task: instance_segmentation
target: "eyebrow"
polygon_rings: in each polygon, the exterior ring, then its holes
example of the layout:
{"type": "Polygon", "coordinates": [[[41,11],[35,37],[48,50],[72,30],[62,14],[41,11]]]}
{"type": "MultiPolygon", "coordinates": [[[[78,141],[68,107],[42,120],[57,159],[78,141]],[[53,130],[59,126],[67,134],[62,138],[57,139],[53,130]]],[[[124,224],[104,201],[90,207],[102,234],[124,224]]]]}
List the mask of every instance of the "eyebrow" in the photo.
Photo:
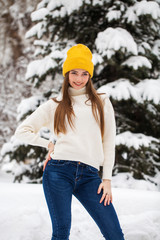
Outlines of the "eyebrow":
{"type": "MultiPolygon", "coordinates": [[[[79,71],[73,70],[70,71],[73,72],[77,72],[79,71]]],[[[87,71],[83,71],[82,73],[89,73],[87,71]]]]}

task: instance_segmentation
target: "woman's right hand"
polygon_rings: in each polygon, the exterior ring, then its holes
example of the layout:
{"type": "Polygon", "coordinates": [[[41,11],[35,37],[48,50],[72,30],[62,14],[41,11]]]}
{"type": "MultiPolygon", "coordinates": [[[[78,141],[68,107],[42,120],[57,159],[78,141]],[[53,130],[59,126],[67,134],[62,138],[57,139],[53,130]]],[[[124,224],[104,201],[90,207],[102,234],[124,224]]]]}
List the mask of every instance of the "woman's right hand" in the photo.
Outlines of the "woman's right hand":
{"type": "Polygon", "coordinates": [[[48,145],[48,149],[49,149],[46,159],[43,166],[43,171],[44,171],[47,164],[49,160],[51,160],[50,154],[54,151],[54,145],[51,141],[48,145]]]}

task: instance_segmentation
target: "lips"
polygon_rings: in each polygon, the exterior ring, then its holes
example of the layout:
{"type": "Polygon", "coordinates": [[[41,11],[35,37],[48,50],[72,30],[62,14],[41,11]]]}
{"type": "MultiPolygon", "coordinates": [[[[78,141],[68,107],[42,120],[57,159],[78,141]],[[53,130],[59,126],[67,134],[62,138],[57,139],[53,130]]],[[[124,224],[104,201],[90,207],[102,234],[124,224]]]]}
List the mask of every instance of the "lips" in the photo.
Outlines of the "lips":
{"type": "Polygon", "coordinates": [[[79,86],[83,83],[76,83],[74,82],[75,85],[79,86]]]}

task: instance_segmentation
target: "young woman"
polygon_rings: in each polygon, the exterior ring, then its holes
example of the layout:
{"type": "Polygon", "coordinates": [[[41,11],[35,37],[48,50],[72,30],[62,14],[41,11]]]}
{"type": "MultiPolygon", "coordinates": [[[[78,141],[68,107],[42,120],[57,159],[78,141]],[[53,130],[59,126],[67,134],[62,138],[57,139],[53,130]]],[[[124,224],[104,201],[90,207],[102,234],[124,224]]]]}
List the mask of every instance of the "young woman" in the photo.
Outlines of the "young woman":
{"type": "Polygon", "coordinates": [[[88,47],[82,44],[77,44],[69,49],[67,53],[67,57],[63,65],[63,71],[64,81],[62,87],[61,94],[56,98],[52,98],[41,105],[16,129],[15,136],[21,140],[31,145],[36,145],[48,148],[48,154],[44,163],[43,172],[43,188],[51,219],[53,231],[51,240],[69,240],[71,224],[71,203],[73,195],[80,201],[94,220],[99,228],[104,238],[108,240],[124,240],[124,236],[116,213],[112,203],[111,179],[115,156],[115,145],[116,127],[113,107],[107,94],[98,94],[91,81],[93,74],[94,67],[92,61],[92,54],[88,47]],[[48,127],[57,136],[57,140],[55,145],[50,141],[40,137],[37,133],[44,126],[48,127]],[[103,166],[103,170],[102,179],[98,176],[99,166],[103,166]]]}

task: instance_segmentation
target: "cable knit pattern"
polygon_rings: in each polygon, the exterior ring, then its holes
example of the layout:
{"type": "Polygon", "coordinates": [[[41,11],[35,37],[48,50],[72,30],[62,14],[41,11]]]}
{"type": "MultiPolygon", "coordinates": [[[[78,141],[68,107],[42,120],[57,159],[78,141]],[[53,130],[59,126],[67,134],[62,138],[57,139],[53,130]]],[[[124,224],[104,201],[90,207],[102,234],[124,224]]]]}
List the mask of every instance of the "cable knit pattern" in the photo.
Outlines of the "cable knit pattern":
{"type": "MultiPolygon", "coordinates": [[[[113,107],[107,95],[105,94],[100,96],[104,99],[105,129],[103,141],[102,141],[100,128],[95,119],[92,113],[91,103],[90,101],[84,102],[88,99],[86,92],[86,86],[78,90],[71,87],[67,88],[72,99],[72,104],[75,115],[74,122],[75,129],[71,128],[66,117],[67,129],[67,134],[60,133],[57,138],[54,150],[51,154],[52,159],[59,159],[76,161],[80,161],[84,163],[88,164],[98,169],[101,166],[103,166],[103,170],[102,179],[111,179],[113,166],[115,159],[115,144],[116,128],[115,117],[113,107]]],[[[52,132],[54,132],[54,116],[57,104],[51,99],[40,105],[29,117],[28,117],[18,126],[15,132],[15,137],[28,144],[47,148],[50,141],[43,138],[39,136],[38,131],[42,128],[40,127],[46,126],[52,132]]],[[[57,99],[61,98],[61,94],[57,99]]]]}

